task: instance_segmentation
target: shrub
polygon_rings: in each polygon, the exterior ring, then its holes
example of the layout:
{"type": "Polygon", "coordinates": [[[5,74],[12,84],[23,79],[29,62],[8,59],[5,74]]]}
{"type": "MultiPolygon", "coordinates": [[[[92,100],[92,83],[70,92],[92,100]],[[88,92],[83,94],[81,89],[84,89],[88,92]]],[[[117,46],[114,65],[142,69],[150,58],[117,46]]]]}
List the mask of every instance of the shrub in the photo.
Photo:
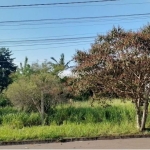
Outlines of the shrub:
{"type": "Polygon", "coordinates": [[[31,114],[23,112],[19,112],[15,114],[12,113],[8,114],[2,116],[2,124],[7,125],[11,125],[9,126],[16,127],[14,126],[18,127],[19,125],[22,126],[27,126],[40,125],[41,123],[41,118],[39,113],[29,113],[31,114]]]}
{"type": "Polygon", "coordinates": [[[16,119],[12,120],[11,124],[10,125],[11,128],[16,129],[17,128],[18,129],[22,129],[24,126],[22,121],[18,120],[14,120],[16,119]]]}
{"type": "Polygon", "coordinates": [[[41,125],[41,117],[39,113],[31,113],[27,120],[27,122],[26,126],[40,125],[41,125]]]}
{"type": "Polygon", "coordinates": [[[14,114],[18,113],[18,110],[12,107],[8,106],[6,107],[0,107],[0,116],[10,114],[14,114]]]}
{"type": "Polygon", "coordinates": [[[0,107],[12,106],[11,105],[11,103],[9,99],[7,98],[6,97],[4,94],[0,94],[0,107]]]}
{"type": "Polygon", "coordinates": [[[44,103],[44,112],[47,113],[50,108],[50,107],[54,106],[60,102],[61,102],[65,100],[64,97],[65,92],[63,87],[61,86],[60,82],[57,78],[53,76],[49,73],[40,73],[38,74],[34,74],[29,77],[23,77],[12,83],[7,89],[5,93],[10,100],[13,104],[16,107],[23,110],[28,111],[35,111],[41,113],[41,97],[43,97],[44,103]]]}

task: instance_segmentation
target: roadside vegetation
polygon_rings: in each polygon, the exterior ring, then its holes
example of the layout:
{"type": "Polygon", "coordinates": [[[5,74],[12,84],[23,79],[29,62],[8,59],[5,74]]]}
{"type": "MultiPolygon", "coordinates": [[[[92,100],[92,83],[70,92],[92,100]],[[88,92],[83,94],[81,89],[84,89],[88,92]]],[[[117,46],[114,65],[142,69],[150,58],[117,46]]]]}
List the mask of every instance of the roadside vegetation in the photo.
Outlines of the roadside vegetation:
{"type": "MultiPolygon", "coordinates": [[[[92,137],[105,135],[109,136],[110,135],[114,135],[135,134],[139,133],[135,126],[135,111],[132,104],[130,102],[124,103],[118,99],[113,101],[115,102],[111,104],[105,108],[96,102],[94,103],[94,107],[91,107],[91,103],[87,101],[85,102],[75,102],[70,107],[70,104],[57,106],[47,117],[45,121],[45,125],[41,127],[41,118],[39,113],[29,113],[23,112],[11,107],[5,107],[0,109],[1,122],[0,129],[0,140],[5,141],[35,139],[58,139],[68,137],[92,137]]],[[[150,119],[148,119],[148,123],[150,123],[150,119]]]]}
{"type": "Polygon", "coordinates": [[[3,48],[0,49],[0,141],[2,141],[36,139],[75,137],[89,137],[107,135],[144,134],[149,134],[148,129],[150,125],[149,105],[150,99],[150,28],[149,24],[140,30],[135,32],[131,31],[126,31],[120,27],[116,28],[115,27],[105,35],[99,35],[88,51],[78,50],[71,60],[66,63],[64,54],[60,54],[60,61],[50,56],[51,60],[45,60],[42,64],[37,63],[29,64],[26,56],[23,65],[21,62],[18,68],[13,62],[15,58],[11,58],[12,53],[9,49],[3,48]],[[66,69],[73,68],[69,65],[73,60],[76,64],[72,70],[73,76],[69,76],[60,77],[60,74],[66,69]]]}

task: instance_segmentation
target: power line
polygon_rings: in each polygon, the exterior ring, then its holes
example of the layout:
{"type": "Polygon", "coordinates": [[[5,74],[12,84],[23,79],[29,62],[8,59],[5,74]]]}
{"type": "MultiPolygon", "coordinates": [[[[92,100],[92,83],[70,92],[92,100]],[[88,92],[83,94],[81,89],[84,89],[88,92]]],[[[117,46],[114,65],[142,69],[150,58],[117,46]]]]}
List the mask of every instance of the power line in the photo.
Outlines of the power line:
{"type": "MultiPolygon", "coordinates": [[[[31,49],[17,50],[11,50],[12,52],[16,51],[20,51],[20,52],[24,51],[28,51],[29,50],[30,51],[31,50],[35,51],[40,50],[54,48],[59,48],[61,47],[59,46],[54,46],[56,47],[50,47],[37,49],[31,49]]],[[[87,43],[81,44],[69,45],[65,46],[61,46],[62,47],[68,47],[75,46],[79,46],[87,44],[89,44],[89,42],[87,43]]],[[[20,62],[22,61],[17,61],[13,60],[16,62],[20,62]]],[[[34,61],[28,61],[31,62],[36,62],[34,61]]],[[[6,62],[4,61],[0,61],[1,62],[6,62]]],[[[43,62],[45,61],[41,61],[39,62],[43,62]]]]}
{"type": "MultiPolygon", "coordinates": [[[[92,33],[93,32],[89,33],[77,34],[69,34],[61,35],[53,36],[39,37],[32,37],[18,38],[12,38],[16,40],[19,39],[24,40],[33,38],[32,39],[34,38],[35,39],[51,38],[58,38],[56,37],[60,38],[65,37],[70,37],[68,36],[72,37],[80,35],[87,35],[94,36],[95,35],[106,34],[106,32],[102,32],[92,33]]],[[[5,41],[9,41],[12,39],[0,39],[1,40],[5,41]]],[[[137,30],[141,28],[135,28],[131,30],[137,30]]],[[[95,24],[98,25],[100,24],[95,24]]]]}
{"type": "MultiPolygon", "coordinates": [[[[58,36],[54,36],[56,37],[60,37],[58,38],[46,38],[40,37],[33,39],[29,39],[15,40],[8,40],[0,41],[0,44],[8,44],[6,43],[11,44],[12,42],[12,44],[16,43],[15,44],[17,43],[18,44],[22,43],[20,44],[25,43],[33,43],[31,44],[36,43],[38,43],[45,42],[43,43],[48,42],[54,42],[52,43],[56,42],[54,43],[61,41],[68,41],[66,42],[73,41],[77,41],[85,39],[89,39],[93,38],[92,39],[96,37],[95,35],[91,35],[93,36],[88,36],[76,37],[60,36],[62,37],[58,36]]],[[[99,34],[98,32],[98,36],[100,34],[104,34],[104,32],[100,32],[99,34]]],[[[78,35],[82,35],[84,34],[80,34],[78,35]]],[[[85,33],[84,35],[86,35],[85,33]]]]}
{"type": "MultiPolygon", "coordinates": [[[[57,45],[55,44],[59,45],[68,44],[75,43],[79,43],[90,42],[94,41],[94,40],[99,34],[95,36],[83,37],[75,37],[71,38],[73,37],[65,38],[49,39],[34,39],[28,40],[12,41],[4,41],[0,42],[1,46],[3,43],[3,46],[3,47],[6,47],[6,46],[4,46],[4,44],[7,44],[7,48],[8,47],[16,47],[20,46],[24,47],[35,46],[41,45],[39,46],[48,45],[57,45]],[[11,42],[14,45],[12,46],[10,45],[11,42]],[[25,44],[22,43],[27,43],[25,44]]],[[[139,29],[138,27],[136,30],[139,29]]]]}
{"type": "MultiPolygon", "coordinates": [[[[42,27],[38,27],[24,28],[19,28],[15,29],[17,28],[9,29],[11,28],[8,29],[0,28],[0,30],[4,30],[2,31],[6,30],[9,31],[24,30],[32,30],[43,29],[43,25],[42,27]]],[[[83,26],[95,26],[100,25],[104,25],[107,23],[98,23],[96,24],[80,25],[80,27],[83,26]]],[[[53,28],[60,28],[60,26],[51,26],[45,27],[44,25],[44,29],[53,28]]],[[[64,27],[68,27],[66,28],[71,27],[77,27],[77,25],[71,25],[73,26],[66,25],[68,26],[61,26],[61,28],[64,27]]],[[[113,25],[118,24],[118,23],[112,22],[108,22],[107,25],[113,25]]],[[[120,20],[119,23],[126,23],[131,23],[131,21],[127,21],[129,22],[125,21],[122,22],[122,20],[120,20]]],[[[148,19],[146,18],[140,18],[143,20],[148,19]]],[[[139,21],[134,21],[134,23],[137,22],[141,22],[141,20],[139,21]]],[[[128,20],[130,19],[125,19],[128,20]]],[[[132,18],[131,20],[133,20],[132,18]]]]}
{"type": "MultiPolygon", "coordinates": [[[[106,34],[106,32],[102,32],[92,33],[93,32],[89,33],[77,34],[67,34],[63,35],[51,36],[46,36],[42,37],[44,36],[40,37],[32,37],[18,38],[13,38],[13,39],[18,40],[19,39],[24,40],[33,38],[31,39],[37,39],[50,38],[55,38],[59,37],[57,38],[70,37],[68,36],[72,37],[80,35],[86,35],[93,36],[102,34],[106,34]]],[[[10,41],[11,39],[0,39],[1,40],[6,41],[10,41]]],[[[135,28],[131,30],[137,30],[141,28],[135,28]]],[[[95,25],[100,25],[98,24],[97,24],[95,25]]]]}
{"type": "MultiPolygon", "coordinates": [[[[86,7],[91,6],[89,7],[94,6],[99,6],[97,7],[102,6],[113,6],[113,5],[117,6],[124,5],[137,5],[141,4],[139,5],[144,4],[149,4],[150,2],[140,2],[136,3],[125,3],[115,4],[113,3],[109,4],[95,5],[87,5],[85,4],[80,7],[86,7]]],[[[61,6],[57,5],[55,6],[60,7],[79,7],[79,5],[59,5],[61,6]]],[[[0,9],[13,9],[26,8],[26,7],[17,7],[19,8],[15,7],[14,8],[12,7],[5,7],[0,9]]],[[[38,6],[36,7],[37,6],[27,7],[29,8],[44,8],[45,6],[49,6],[51,5],[46,5],[42,7],[43,6],[38,6]]],[[[54,6],[51,8],[56,8],[54,6]]],[[[91,4],[93,2],[94,3],[92,0],[91,4]]],[[[115,0],[118,1],[120,0],[115,0]]]]}
{"type": "Polygon", "coordinates": [[[22,23],[26,22],[24,23],[29,22],[37,22],[52,21],[63,21],[72,20],[70,21],[79,20],[83,20],[85,21],[87,19],[93,20],[94,19],[101,19],[105,18],[103,19],[109,18],[113,18],[126,17],[141,16],[149,16],[150,14],[150,13],[143,13],[141,14],[134,14],[122,15],[118,15],[104,16],[87,17],[83,17],[69,18],[63,18],[49,19],[43,19],[29,20],[18,20],[12,21],[14,20],[10,21],[0,21],[0,24],[8,23],[6,24],[11,23],[22,23]]]}
{"type": "MultiPolygon", "coordinates": [[[[44,37],[46,36],[42,37],[33,37],[19,38],[15,38],[15,40],[19,39],[24,40],[31,38],[29,39],[33,38],[31,39],[35,38],[33,39],[39,39],[52,38],[59,38],[68,37],[72,37],[73,38],[75,36],[82,35],[86,35],[95,36],[92,34],[96,34],[94,35],[99,34],[103,34],[106,32],[99,32],[95,33],[90,33],[76,34],[69,34],[54,36],[48,36],[44,37]]],[[[3,39],[3,41],[9,41],[12,39],[3,39]]],[[[2,40],[1,38],[0,40],[2,40]]],[[[13,39],[14,39],[14,38],[13,37],[13,39]]]]}
{"type": "MultiPolygon", "coordinates": [[[[17,51],[21,51],[19,52],[26,51],[34,51],[47,49],[54,48],[60,48],[60,46],[51,46],[53,47],[48,47],[44,48],[46,47],[42,48],[30,49],[16,50],[11,50],[12,52],[17,51]]],[[[84,41],[86,42],[81,42],[84,44],[79,44],[80,42],[76,44],[70,45],[61,46],[61,48],[64,47],[70,47],[75,46],[79,46],[87,44],[91,44],[89,42],[91,41],[84,41]]],[[[64,44],[66,44],[65,42],[64,44]]],[[[70,43],[69,42],[69,44],[70,44],[70,43]]]]}
{"type": "Polygon", "coordinates": [[[30,4],[16,5],[0,5],[0,8],[11,8],[24,7],[28,7],[43,6],[52,6],[56,5],[54,6],[59,5],[65,5],[80,4],[94,3],[105,2],[117,1],[119,0],[96,0],[92,1],[84,1],[70,2],[56,3],[46,3],[34,4],[30,4]]]}
{"type": "MultiPolygon", "coordinates": [[[[3,47],[21,47],[19,46],[23,47],[27,47],[31,46],[29,47],[33,46],[37,46],[50,45],[59,45],[64,44],[77,43],[90,42],[91,42],[91,40],[85,40],[83,41],[69,41],[63,42],[65,41],[59,42],[53,42],[49,43],[51,42],[47,43],[38,43],[34,44],[36,43],[32,44],[21,44],[23,43],[17,44],[13,44],[13,46],[9,45],[11,46],[7,45],[3,45],[5,44],[1,45],[0,46],[3,47]]],[[[93,42],[94,39],[92,39],[93,42]]]]}
{"type": "Polygon", "coordinates": [[[126,16],[123,18],[117,18],[111,19],[113,18],[108,19],[110,18],[106,18],[98,19],[100,18],[92,19],[78,20],[66,21],[56,22],[58,21],[54,22],[39,22],[27,23],[23,23],[12,25],[8,25],[4,24],[6,25],[2,24],[1,26],[6,26],[4,27],[10,26],[8,27],[13,26],[26,26],[31,25],[29,26],[35,25],[33,26],[37,25],[41,26],[46,25],[55,25],[53,24],[57,25],[55,24],[59,25],[68,24],[66,23],[73,24],[71,23],[76,24],[80,24],[78,23],[82,24],[80,23],[84,24],[89,22],[92,23],[101,21],[105,22],[104,21],[106,22],[109,21],[107,22],[112,21],[122,21],[123,19],[128,20],[133,20],[142,19],[146,19],[150,17],[148,16],[136,16],[126,17],[126,16]]]}
{"type": "Polygon", "coordinates": [[[1,41],[0,44],[13,43],[19,43],[28,42],[26,43],[31,42],[33,42],[31,43],[36,42],[48,42],[52,41],[53,42],[64,41],[68,40],[67,41],[77,40],[86,39],[94,38],[96,36],[90,36],[86,37],[75,37],[61,38],[57,38],[51,39],[53,38],[49,39],[51,38],[45,39],[35,39],[25,40],[11,41],[1,41]]]}
{"type": "MultiPolygon", "coordinates": [[[[91,6],[89,7],[94,6],[99,6],[97,7],[102,6],[111,6],[116,5],[114,6],[127,5],[137,5],[141,4],[139,5],[144,4],[149,4],[150,2],[139,2],[137,3],[119,3],[121,4],[115,3],[108,4],[96,5],[82,5],[81,7],[84,7],[91,6]]],[[[59,7],[79,7],[78,5],[76,6],[56,6],[59,7]]],[[[32,7],[35,8],[40,8],[38,7],[32,7]]],[[[39,7],[42,8],[44,7],[39,7]]]]}
{"type": "MultiPolygon", "coordinates": [[[[93,34],[95,35],[87,36],[77,37],[73,37],[75,35],[70,35],[56,36],[50,36],[53,37],[60,37],[58,38],[53,38],[39,37],[35,37],[34,39],[24,38],[20,39],[22,40],[12,40],[8,39],[6,40],[0,41],[0,44],[8,44],[6,43],[10,44],[12,43],[12,44],[16,43],[14,44],[30,43],[31,41],[33,45],[33,43],[38,43],[40,44],[42,42],[52,42],[57,44],[57,42],[62,41],[68,41],[66,42],[73,41],[77,41],[85,39],[89,39],[93,38],[92,39],[96,37],[96,36],[101,34],[105,34],[107,32],[101,32],[97,33],[97,35],[93,34]],[[70,37],[68,36],[72,36],[70,37]]],[[[86,34],[75,34],[78,35],[87,35],[88,33],[86,34]]],[[[137,29],[133,29],[136,30],[141,28],[135,28],[137,29]]]]}
{"type": "MultiPolygon", "coordinates": [[[[61,45],[61,46],[61,47],[69,47],[74,46],[78,46],[87,44],[91,44],[92,41],[90,40],[91,41],[88,40],[84,41],[86,40],[82,41],[74,41],[68,42],[67,40],[67,43],[63,42],[52,43],[46,44],[39,44],[25,45],[17,45],[20,46],[25,47],[23,46],[27,47],[30,46],[34,46],[41,45],[39,46],[48,45],[53,45],[54,44],[61,45]],[[77,43],[74,45],[69,45],[67,44],[72,44],[70,43],[77,43]],[[62,46],[62,45],[64,45],[65,43],[65,46],[62,46]],[[80,44],[81,43],[83,44],[80,44]]],[[[23,51],[27,51],[40,50],[54,48],[60,48],[60,47],[60,46],[53,46],[55,47],[48,47],[44,48],[46,47],[43,48],[39,47],[41,48],[31,49],[15,50],[11,50],[14,51],[21,51],[19,52],[23,51]]],[[[9,47],[17,47],[15,46],[6,46],[9,47]]]]}

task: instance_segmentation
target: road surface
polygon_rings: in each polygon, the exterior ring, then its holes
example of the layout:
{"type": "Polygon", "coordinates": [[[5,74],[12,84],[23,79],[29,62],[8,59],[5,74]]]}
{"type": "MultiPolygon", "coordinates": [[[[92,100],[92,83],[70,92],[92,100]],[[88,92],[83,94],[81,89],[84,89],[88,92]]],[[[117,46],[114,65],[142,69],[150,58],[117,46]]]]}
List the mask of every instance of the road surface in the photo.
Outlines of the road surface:
{"type": "Polygon", "coordinates": [[[52,143],[38,144],[34,144],[16,145],[12,145],[0,146],[0,149],[150,149],[150,138],[134,138],[130,139],[131,138],[127,139],[119,139],[107,140],[103,140],[85,141],[78,141],[62,143],[52,143]]]}

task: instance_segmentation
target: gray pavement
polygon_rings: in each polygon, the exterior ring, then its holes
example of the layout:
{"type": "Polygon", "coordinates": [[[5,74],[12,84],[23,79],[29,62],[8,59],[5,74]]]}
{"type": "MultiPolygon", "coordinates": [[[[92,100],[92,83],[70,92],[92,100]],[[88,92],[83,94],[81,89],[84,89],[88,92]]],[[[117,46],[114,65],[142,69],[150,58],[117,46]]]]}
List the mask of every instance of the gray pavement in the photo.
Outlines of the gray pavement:
{"type": "Polygon", "coordinates": [[[119,139],[107,140],[103,140],[85,141],[78,141],[62,143],[56,143],[34,144],[18,145],[14,145],[0,146],[0,150],[3,149],[150,149],[150,138],[134,138],[130,139],[131,138],[127,139],[119,139]]]}

